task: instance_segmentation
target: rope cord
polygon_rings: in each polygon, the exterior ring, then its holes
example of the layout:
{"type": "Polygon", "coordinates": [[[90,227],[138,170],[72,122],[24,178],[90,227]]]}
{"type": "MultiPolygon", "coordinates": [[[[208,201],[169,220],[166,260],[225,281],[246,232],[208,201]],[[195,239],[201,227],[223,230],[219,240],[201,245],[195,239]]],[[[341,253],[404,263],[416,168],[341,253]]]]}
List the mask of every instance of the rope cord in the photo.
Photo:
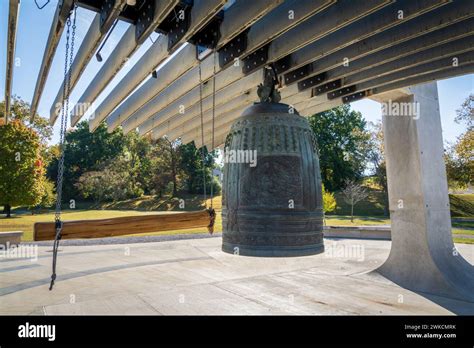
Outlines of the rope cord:
{"type": "Polygon", "coordinates": [[[69,111],[69,99],[71,79],[70,69],[72,65],[73,59],[76,24],[76,16],[77,5],[75,5],[73,11],[74,18],[72,24],[71,45],[69,46],[71,23],[71,13],[66,22],[67,29],[66,34],[66,42],[65,57],[64,74],[63,97],[61,112],[60,139],[59,140],[60,158],[58,164],[57,184],[55,216],[55,225],[56,233],[53,246],[53,256],[51,282],[48,290],[52,290],[56,277],[57,254],[59,246],[63,224],[61,220],[62,196],[62,191],[64,171],[64,165],[65,153],[64,149],[65,141],[65,136],[67,128],[67,118],[69,111]]]}

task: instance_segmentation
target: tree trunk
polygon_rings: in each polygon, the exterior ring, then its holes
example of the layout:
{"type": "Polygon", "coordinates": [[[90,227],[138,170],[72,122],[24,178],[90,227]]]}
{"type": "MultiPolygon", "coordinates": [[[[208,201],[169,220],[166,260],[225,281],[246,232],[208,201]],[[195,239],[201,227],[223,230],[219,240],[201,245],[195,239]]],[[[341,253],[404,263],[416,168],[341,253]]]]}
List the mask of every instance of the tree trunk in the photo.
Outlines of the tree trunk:
{"type": "Polygon", "coordinates": [[[354,208],[354,204],[352,201],[351,206],[351,223],[353,223],[353,216],[354,208]]]}
{"type": "Polygon", "coordinates": [[[173,163],[172,177],[173,189],[173,197],[176,197],[177,195],[177,176],[175,168],[173,163]]]}
{"type": "Polygon", "coordinates": [[[173,187],[173,197],[176,197],[177,195],[177,169],[176,152],[173,148],[173,144],[171,142],[170,144],[171,166],[171,171],[173,187]]]}
{"type": "Polygon", "coordinates": [[[384,215],[387,217],[389,217],[390,214],[389,209],[389,205],[388,194],[385,190],[383,193],[384,195],[384,215]]]}
{"type": "Polygon", "coordinates": [[[4,213],[5,213],[7,218],[10,218],[11,216],[11,206],[8,204],[7,203],[4,207],[4,213]]]}

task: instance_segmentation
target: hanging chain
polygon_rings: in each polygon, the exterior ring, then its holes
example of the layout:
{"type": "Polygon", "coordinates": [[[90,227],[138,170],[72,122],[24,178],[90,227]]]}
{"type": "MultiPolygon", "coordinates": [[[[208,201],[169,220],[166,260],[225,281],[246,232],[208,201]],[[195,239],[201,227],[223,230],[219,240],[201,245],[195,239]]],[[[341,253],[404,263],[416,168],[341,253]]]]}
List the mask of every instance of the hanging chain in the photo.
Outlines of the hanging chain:
{"type": "MultiPolygon", "coordinates": [[[[217,54],[215,49],[213,53],[214,54],[213,75],[213,85],[212,112],[212,130],[211,151],[214,151],[215,141],[215,106],[216,84],[216,64],[217,54]]],[[[211,210],[213,207],[213,195],[214,197],[213,189],[214,175],[213,171],[214,169],[212,167],[211,172],[211,184],[210,191],[211,200],[210,204],[211,210]]]]}
{"type": "Polygon", "coordinates": [[[202,80],[201,61],[199,61],[198,69],[199,71],[199,81],[200,103],[200,107],[201,129],[201,151],[203,171],[203,189],[204,199],[206,210],[207,208],[206,185],[205,159],[204,148],[204,127],[203,106],[203,99],[202,84],[202,80]]]}
{"type": "Polygon", "coordinates": [[[63,92],[63,98],[61,111],[60,137],[59,141],[60,157],[58,163],[58,169],[56,191],[55,224],[56,233],[53,248],[53,259],[51,281],[49,290],[52,290],[56,277],[56,267],[57,255],[62,228],[63,225],[61,220],[62,198],[63,179],[64,173],[65,142],[65,138],[67,127],[67,120],[69,112],[69,99],[71,80],[71,68],[73,60],[75,36],[76,24],[76,16],[77,5],[74,5],[73,13],[72,32],[70,34],[71,24],[71,15],[67,18],[66,27],[67,25],[66,38],[63,92]],[[71,46],[69,46],[70,36],[71,34],[71,46]]]}

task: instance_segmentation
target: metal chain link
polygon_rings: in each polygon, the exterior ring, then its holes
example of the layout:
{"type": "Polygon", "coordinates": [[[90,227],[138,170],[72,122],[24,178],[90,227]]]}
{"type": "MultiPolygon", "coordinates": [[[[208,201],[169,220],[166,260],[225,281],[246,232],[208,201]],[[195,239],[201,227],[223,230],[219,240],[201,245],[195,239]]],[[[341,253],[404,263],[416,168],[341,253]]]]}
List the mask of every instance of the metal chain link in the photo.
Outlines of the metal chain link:
{"type": "MultiPolygon", "coordinates": [[[[212,132],[211,151],[214,151],[215,141],[215,109],[216,81],[216,65],[217,53],[215,49],[213,53],[214,54],[213,79],[213,89],[212,110],[212,132]]],[[[213,187],[214,177],[213,168],[211,168],[211,184],[210,191],[211,200],[210,204],[211,210],[213,207],[213,198],[214,194],[213,191],[213,187]]]]}
{"type": "Polygon", "coordinates": [[[202,84],[202,80],[201,61],[199,60],[198,68],[199,72],[199,81],[200,103],[200,107],[201,129],[201,154],[202,158],[203,174],[203,188],[205,207],[207,208],[206,186],[205,160],[204,147],[204,129],[203,108],[203,101],[202,84]]]}
{"type": "Polygon", "coordinates": [[[64,73],[63,96],[61,111],[60,137],[59,141],[60,157],[58,164],[58,169],[56,191],[55,226],[56,232],[53,247],[53,259],[51,281],[49,290],[52,290],[56,276],[56,269],[57,253],[62,230],[61,214],[62,204],[62,193],[64,170],[65,146],[65,138],[67,127],[67,123],[69,111],[69,100],[71,81],[71,69],[73,60],[77,12],[76,14],[77,5],[74,5],[73,12],[72,33],[70,32],[71,26],[71,15],[67,18],[66,27],[67,25],[64,73]],[[69,42],[71,39],[71,46],[69,46],[69,42]]]}

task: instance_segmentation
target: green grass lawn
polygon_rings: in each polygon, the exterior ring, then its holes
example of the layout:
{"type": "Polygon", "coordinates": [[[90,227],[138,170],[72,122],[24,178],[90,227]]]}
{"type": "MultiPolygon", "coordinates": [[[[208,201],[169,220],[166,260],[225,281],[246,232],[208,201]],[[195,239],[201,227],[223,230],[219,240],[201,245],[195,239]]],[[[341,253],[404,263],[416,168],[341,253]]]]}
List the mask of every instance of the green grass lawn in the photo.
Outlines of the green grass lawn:
{"type": "Polygon", "coordinates": [[[390,219],[382,216],[379,217],[375,216],[354,216],[354,222],[349,221],[351,220],[350,216],[344,216],[326,215],[326,224],[330,226],[355,226],[362,225],[360,226],[369,225],[390,225],[390,219]]]}
{"type": "MultiPolygon", "coordinates": [[[[179,210],[179,198],[156,198],[152,196],[144,196],[139,198],[114,203],[96,204],[88,202],[78,202],[75,210],[64,210],[63,215],[63,220],[79,220],[96,219],[162,213],[173,210],[179,210]]],[[[352,226],[377,225],[390,225],[390,220],[383,215],[383,195],[378,191],[371,189],[367,200],[356,205],[354,222],[352,224],[348,215],[349,207],[344,203],[340,194],[335,194],[338,206],[336,211],[337,215],[326,215],[326,225],[352,226]]],[[[474,235],[474,223],[472,219],[474,215],[474,195],[450,195],[451,203],[451,212],[455,218],[453,222],[453,234],[456,242],[473,243],[474,239],[460,238],[455,235],[474,235]]],[[[40,213],[34,215],[25,208],[16,208],[12,218],[8,219],[0,214],[0,231],[8,231],[19,230],[24,231],[23,241],[31,241],[33,237],[33,226],[35,222],[54,221],[54,211],[48,211],[40,213]]],[[[203,209],[204,205],[203,197],[198,195],[184,195],[185,205],[185,210],[193,211],[203,209]]],[[[222,232],[221,207],[221,196],[214,197],[213,206],[218,212],[215,225],[215,232],[222,232]]],[[[206,232],[203,228],[149,233],[142,235],[199,233],[206,232]]],[[[208,198],[206,204],[210,207],[210,199],[208,198]]]]}
{"type": "MultiPolygon", "coordinates": [[[[380,191],[372,188],[368,188],[369,197],[355,205],[354,212],[355,215],[364,216],[384,216],[384,194],[380,191]]],[[[474,218],[474,194],[450,194],[449,197],[450,201],[451,215],[453,217],[469,217],[474,218]]],[[[345,202],[342,193],[338,192],[335,195],[337,205],[336,210],[331,214],[338,215],[350,215],[350,205],[345,202]]]]}
{"type": "MultiPolygon", "coordinates": [[[[54,212],[33,215],[26,213],[16,215],[11,218],[0,217],[0,231],[13,231],[20,230],[24,232],[23,241],[31,241],[33,238],[33,226],[35,222],[54,221],[54,212]]],[[[109,218],[125,216],[133,216],[162,213],[163,212],[147,212],[132,210],[83,210],[77,211],[65,210],[62,216],[63,220],[80,220],[109,218]]],[[[376,225],[390,225],[390,220],[383,217],[370,217],[356,216],[352,224],[349,216],[328,216],[325,223],[330,226],[353,226],[376,225]]],[[[455,242],[464,243],[474,243],[474,239],[460,238],[455,237],[457,234],[470,235],[474,235],[474,230],[467,228],[454,227],[453,233],[455,242]]],[[[190,229],[172,231],[147,233],[142,235],[165,235],[195,233],[201,233],[206,231],[202,228],[190,229]]],[[[218,212],[215,224],[215,232],[218,233],[222,231],[222,223],[221,214],[218,212]]],[[[221,203],[218,201],[216,207],[221,203]]]]}

